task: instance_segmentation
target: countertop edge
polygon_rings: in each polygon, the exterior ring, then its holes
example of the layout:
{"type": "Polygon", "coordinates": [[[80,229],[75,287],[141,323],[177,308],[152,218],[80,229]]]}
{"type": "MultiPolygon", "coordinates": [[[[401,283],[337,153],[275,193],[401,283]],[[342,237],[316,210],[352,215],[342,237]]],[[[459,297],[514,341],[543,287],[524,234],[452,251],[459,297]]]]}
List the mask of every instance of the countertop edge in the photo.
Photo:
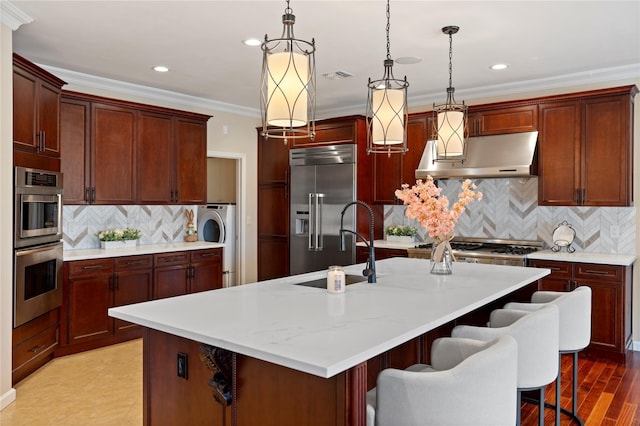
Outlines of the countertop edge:
{"type": "Polygon", "coordinates": [[[576,252],[572,253],[564,252],[554,252],[550,250],[541,251],[526,255],[526,258],[530,260],[546,260],[566,262],[587,263],[612,265],[621,266],[630,266],[636,261],[636,255],[598,253],[592,252],[576,252]]]}
{"type": "Polygon", "coordinates": [[[140,255],[173,252],[208,249],[215,248],[224,248],[226,244],[201,241],[195,242],[181,242],[158,244],[150,244],[140,245],[136,247],[117,249],[103,249],[99,248],[91,249],[85,249],[65,250],[63,254],[63,261],[68,261],[87,260],[105,258],[140,255]]]}

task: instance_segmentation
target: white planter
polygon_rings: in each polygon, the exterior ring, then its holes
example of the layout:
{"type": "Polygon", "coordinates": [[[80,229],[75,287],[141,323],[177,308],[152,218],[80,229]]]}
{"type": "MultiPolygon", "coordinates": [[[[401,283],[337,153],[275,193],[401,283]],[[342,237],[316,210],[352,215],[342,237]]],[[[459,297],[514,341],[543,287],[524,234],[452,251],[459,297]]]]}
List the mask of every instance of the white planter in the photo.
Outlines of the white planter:
{"type": "Polygon", "coordinates": [[[123,240],[121,241],[101,241],[100,244],[102,249],[113,249],[120,248],[118,249],[135,247],[139,244],[138,243],[139,240],[123,240]]]}
{"type": "Polygon", "coordinates": [[[391,242],[406,243],[411,243],[415,242],[415,237],[411,236],[399,236],[387,235],[386,237],[387,241],[391,242]]]}

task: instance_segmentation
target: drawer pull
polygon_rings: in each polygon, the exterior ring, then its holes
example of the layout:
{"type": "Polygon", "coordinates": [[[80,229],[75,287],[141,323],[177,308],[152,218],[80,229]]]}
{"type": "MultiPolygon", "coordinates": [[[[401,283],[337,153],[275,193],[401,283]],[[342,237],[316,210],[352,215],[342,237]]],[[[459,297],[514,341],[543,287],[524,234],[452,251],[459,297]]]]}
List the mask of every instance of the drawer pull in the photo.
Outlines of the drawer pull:
{"type": "Polygon", "coordinates": [[[41,345],[36,346],[29,351],[35,353],[36,353],[41,351],[46,348],[46,345],[43,344],[41,345]]]}
{"type": "Polygon", "coordinates": [[[552,271],[559,271],[562,269],[558,267],[550,267],[548,268],[552,271]]]}
{"type": "Polygon", "coordinates": [[[609,272],[605,271],[591,270],[586,270],[585,273],[600,275],[609,275],[609,272]]]}
{"type": "Polygon", "coordinates": [[[218,255],[214,253],[204,253],[206,254],[201,254],[200,257],[213,257],[218,255]]]}
{"type": "Polygon", "coordinates": [[[126,266],[131,266],[136,265],[143,264],[143,261],[130,261],[126,263],[128,265],[126,266]]]}
{"type": "Polygon", "coordinates": [[[88,265],[83,267],[83,270],[96,270],[101,269],[104,267],[101,265],[88,265]]]}

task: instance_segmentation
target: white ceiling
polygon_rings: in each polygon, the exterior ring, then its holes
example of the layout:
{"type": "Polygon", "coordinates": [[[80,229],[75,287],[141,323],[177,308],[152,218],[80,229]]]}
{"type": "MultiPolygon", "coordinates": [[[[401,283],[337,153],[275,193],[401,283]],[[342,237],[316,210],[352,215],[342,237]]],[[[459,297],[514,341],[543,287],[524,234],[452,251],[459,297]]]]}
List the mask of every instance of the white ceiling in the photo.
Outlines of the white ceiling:
{"type": "MultiPolygon", "coordinates": [[[[453,82],[458,100],[574,85],[609,80],[640,78],[640,1],[409,1],[391,0],[391,58],[414,56],[423,59],[419,64],[394,66],[395,77],[409,80],[409,104],[423,105],[444,100],[448,79],[448,37],[440,31],[444,25],[459,25],[461,31],[453,37],[453,82]],[[510,64],[505,71],[491,71],[488,66],[499,62],[510,64]]],[[[250,37],[279,37],[282,30],[281,17],[287,3],[282,1],[32,1],[12,0],[13,5],[33,19],[13,33],[14,52],[42,65],[170,91],[241,107],[251,115],[259,110],[259,85],[262,55],[260,48],[244,46],[241,41],[250,37]],[[167,65],[172,71],[162,74],[151,70],[157,64],[167,65]]],[[[295,36],[316,42],[318,118],[365,112],[367,78],[381,79],[386,51],[386,1],[327,1],[291,0],[290,5],[296,17],[295,36]],[[341,80],[328,80],[321,74],[338,70],[350,72],[354,77],[341,80]]]]}

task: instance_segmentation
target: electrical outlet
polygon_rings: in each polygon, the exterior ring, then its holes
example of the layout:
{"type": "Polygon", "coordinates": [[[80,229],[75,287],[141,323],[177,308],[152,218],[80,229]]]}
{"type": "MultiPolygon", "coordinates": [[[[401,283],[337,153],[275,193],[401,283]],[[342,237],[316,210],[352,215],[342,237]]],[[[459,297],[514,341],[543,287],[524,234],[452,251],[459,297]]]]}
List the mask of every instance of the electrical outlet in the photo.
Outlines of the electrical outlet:
{"type": "Polygon", "coordinates": [[[619,236],[619,226],[617,225],[614,225],[610,226],[610,237],[613,238],[618,238],[619,236]]]}
{"type": "Polygon", "coordinates": [[[188,355],[184,353],[178,353],[177,356],[177,373],[178,377],[180,377],[184,379],[188,379],[188,355]]]}

